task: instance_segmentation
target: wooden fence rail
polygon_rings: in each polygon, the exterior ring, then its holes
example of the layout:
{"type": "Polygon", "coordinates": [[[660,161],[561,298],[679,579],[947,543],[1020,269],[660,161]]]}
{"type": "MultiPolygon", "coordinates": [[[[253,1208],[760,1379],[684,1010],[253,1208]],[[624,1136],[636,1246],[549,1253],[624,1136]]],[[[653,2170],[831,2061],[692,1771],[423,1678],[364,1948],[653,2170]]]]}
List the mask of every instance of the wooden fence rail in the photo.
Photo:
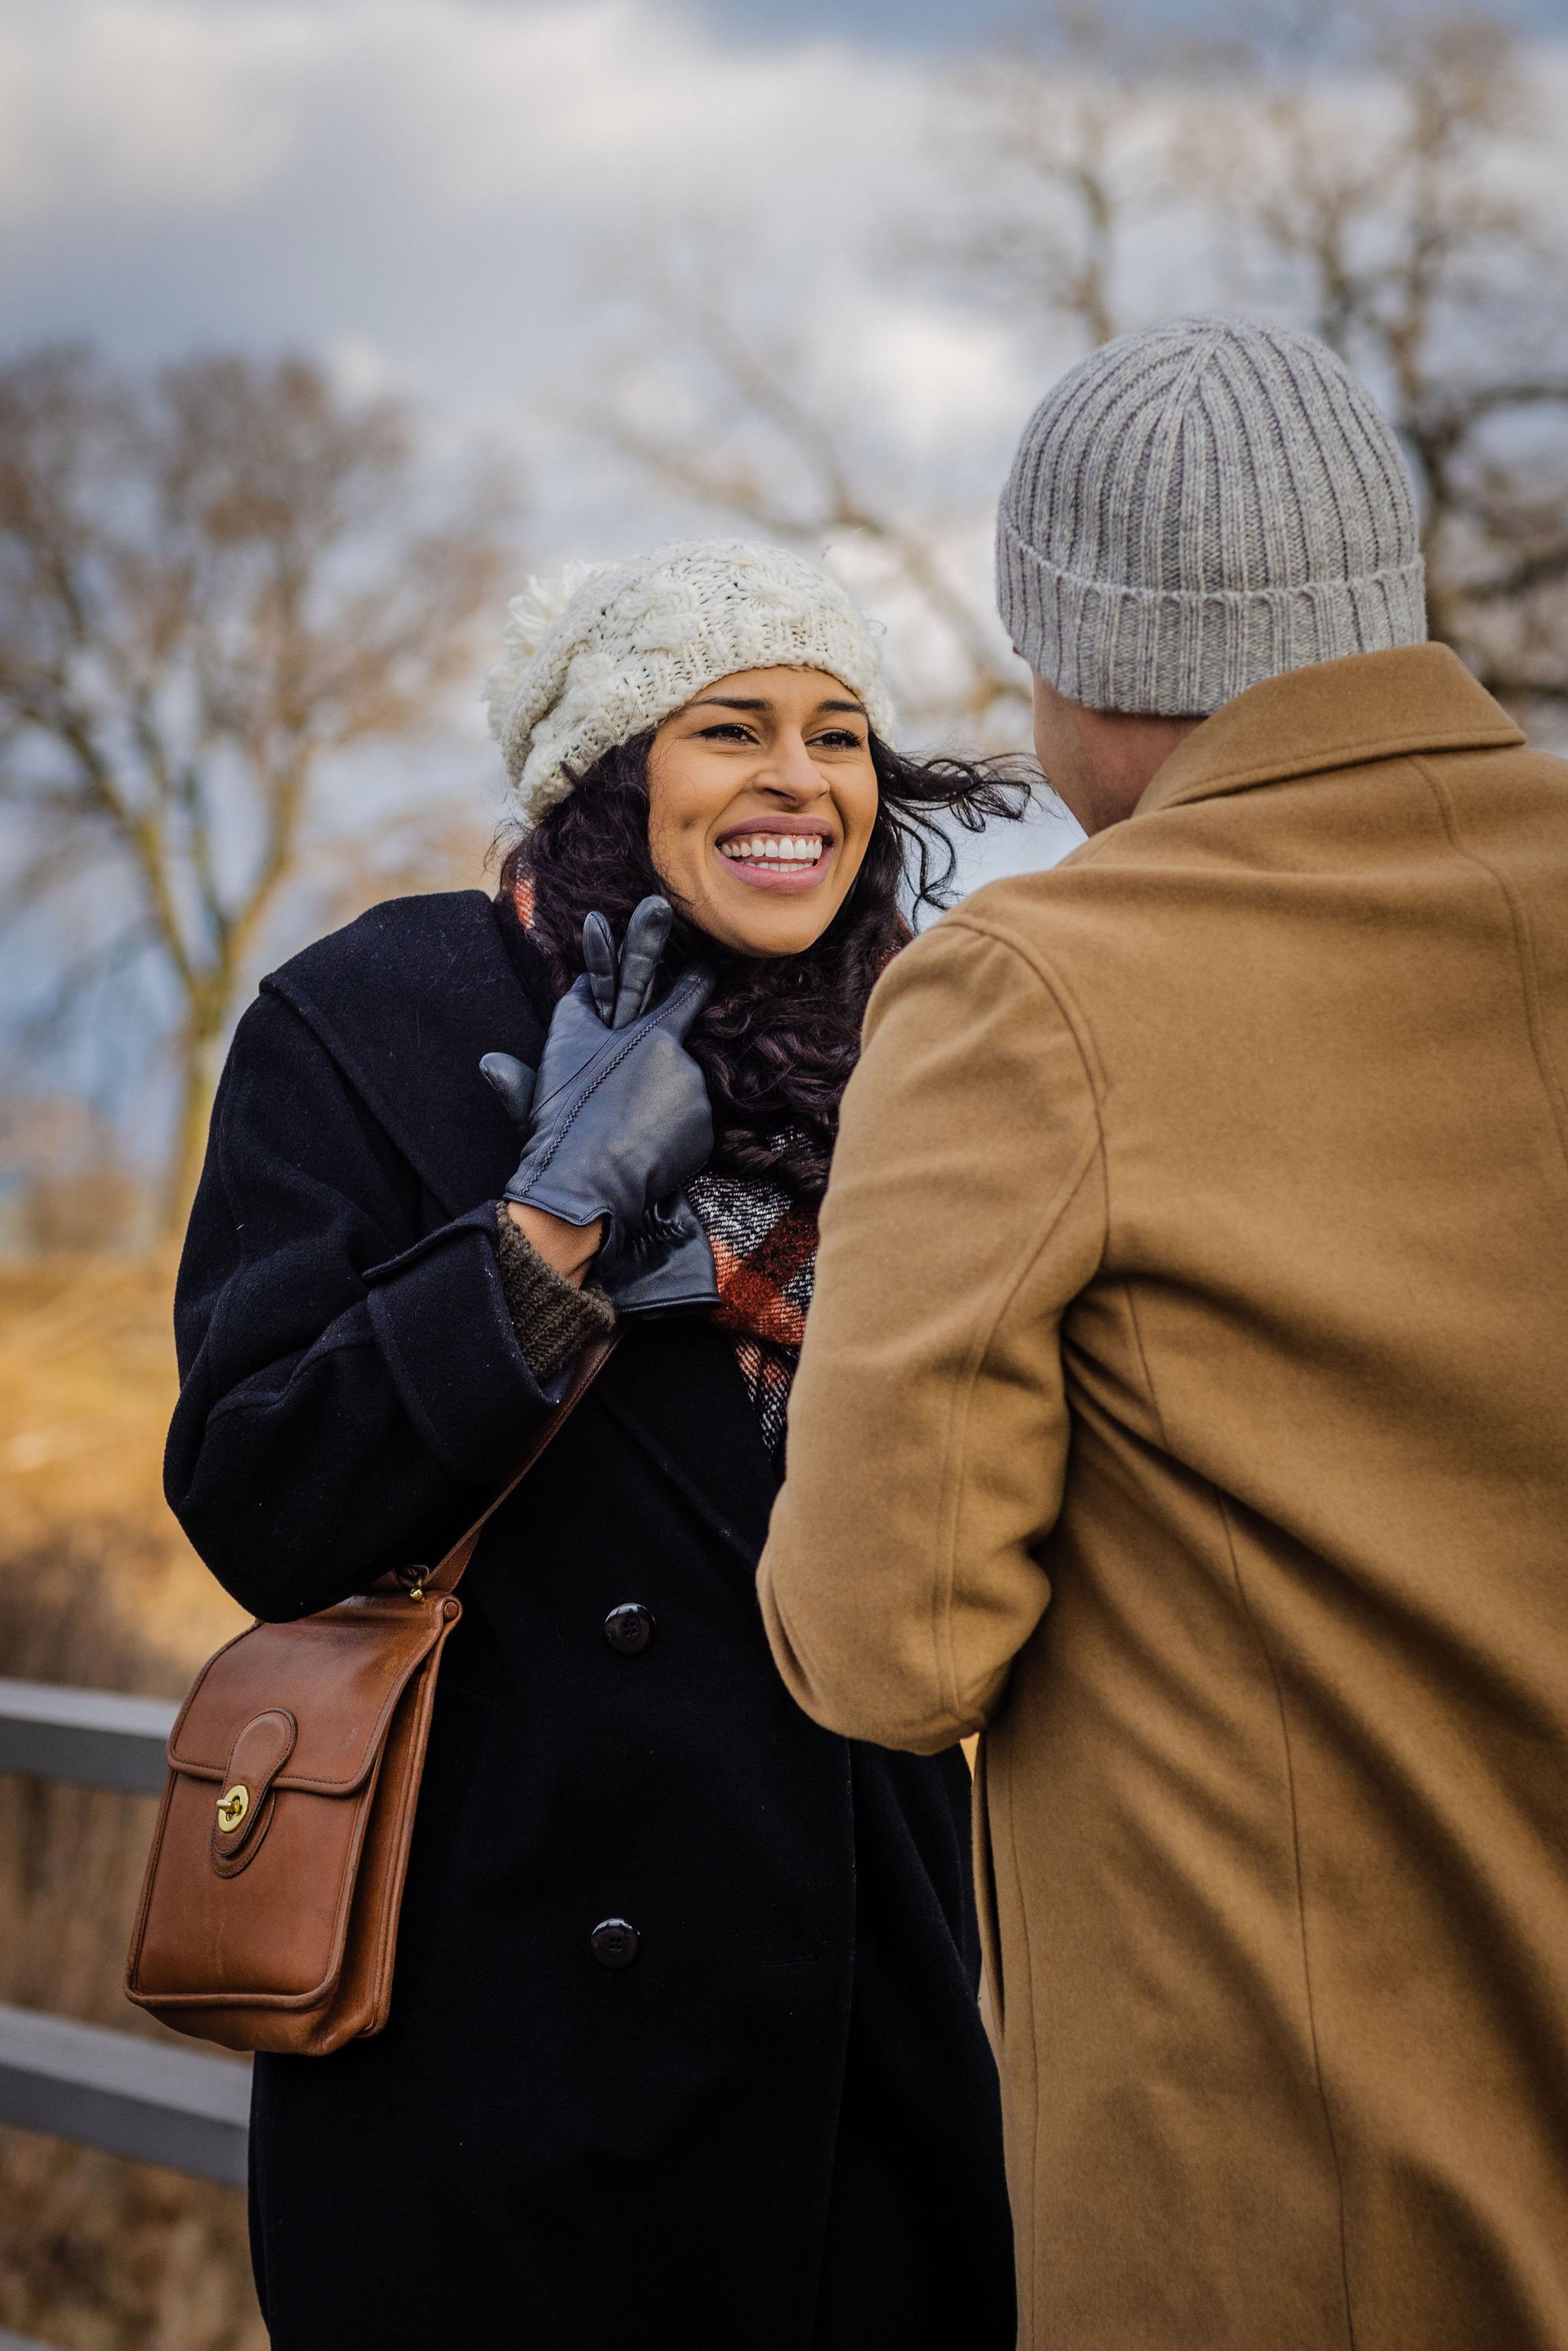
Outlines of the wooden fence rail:
{"type": "MultiPolygon", "coordinates": [[[[249,2064],[31,2011],[0,2005],[0,2122],[231,2185],[246,2184],[249,2064]]],[[[136,1697],[0,1678],[0,1771],[122,1792],[158,1793],[164,1780],[164,1745],[177,1708],[170,1703],[136,1697]]]]}

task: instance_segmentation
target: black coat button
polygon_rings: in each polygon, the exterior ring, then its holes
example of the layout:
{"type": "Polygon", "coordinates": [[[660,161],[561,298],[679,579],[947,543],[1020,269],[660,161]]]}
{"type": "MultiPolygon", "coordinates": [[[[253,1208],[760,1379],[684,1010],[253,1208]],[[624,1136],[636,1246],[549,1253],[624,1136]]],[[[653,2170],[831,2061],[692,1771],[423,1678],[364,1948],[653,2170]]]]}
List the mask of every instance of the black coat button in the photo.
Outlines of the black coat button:
{"type": "Polygon", "coordinates": [[[654,1618],[650,1609],[640,1604],[625,1604],[612,1610],[604,1621],[604,1636],[612,1649],[622,1655],[634,1655],[644,1649],[652,1639],[654,1629],[654,1618]]]}
{"type": "Polygon", "coordinates": [[[625,1919],[612,1918],[601,1922],[591,1933],[590,1945],[594,1960],[608,1970],[620,1970],[629,1967],[637,1957],[640,1939],[636,1929],[625,1919]]]}

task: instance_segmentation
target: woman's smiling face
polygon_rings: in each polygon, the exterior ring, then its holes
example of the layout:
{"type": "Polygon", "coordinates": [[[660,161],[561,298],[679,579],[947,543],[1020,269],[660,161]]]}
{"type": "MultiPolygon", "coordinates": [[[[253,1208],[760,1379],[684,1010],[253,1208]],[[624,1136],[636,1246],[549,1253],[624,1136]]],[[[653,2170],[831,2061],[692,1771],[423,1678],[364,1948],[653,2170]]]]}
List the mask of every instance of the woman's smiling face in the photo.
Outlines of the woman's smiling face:
{"type": "Polygon", "coordinates": [[[824,932],[841,906],[863,860],[877,816],[878,790],[864,708],[849,690],[826,673],[778,667],[735,674],[716,682],[658,728],[648,756],[649,845],[661,880],[680,911],[716,940],[744,955],[776,957],[803,952],[824,932]]]}

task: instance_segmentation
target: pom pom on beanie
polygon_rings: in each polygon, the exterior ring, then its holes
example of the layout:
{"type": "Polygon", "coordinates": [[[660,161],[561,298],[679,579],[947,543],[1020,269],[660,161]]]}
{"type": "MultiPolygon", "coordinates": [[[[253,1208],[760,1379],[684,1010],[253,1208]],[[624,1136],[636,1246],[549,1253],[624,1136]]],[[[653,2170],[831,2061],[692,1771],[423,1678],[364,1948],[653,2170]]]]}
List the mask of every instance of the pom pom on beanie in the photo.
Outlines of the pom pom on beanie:
{"type": "Polygon", "coordinates": [[[568,795],[578,778],[604,752],[672,716],[706,686],[743,670],[787,667],[824,671],[864,703],[873,733],[891,742],[894,719],[870,625],[844,590],[819,567],[787,549],[758,542],[716,539],[671,542],[644,556],[614,565],[570,565],[553,582],[533,579],[509,606],[501,659],[485,682],[492,733],[501,747],[516,797],[531,821],[568,795]]]}

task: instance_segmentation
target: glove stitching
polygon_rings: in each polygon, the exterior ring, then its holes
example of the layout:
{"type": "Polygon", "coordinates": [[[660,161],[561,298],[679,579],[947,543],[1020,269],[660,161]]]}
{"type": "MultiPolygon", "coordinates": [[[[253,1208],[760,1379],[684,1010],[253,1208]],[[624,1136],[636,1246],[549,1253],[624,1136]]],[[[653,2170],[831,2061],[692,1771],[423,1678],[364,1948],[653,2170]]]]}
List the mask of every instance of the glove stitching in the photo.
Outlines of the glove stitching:
{"type": "MultiPolygon", "coordinates": [[[[680,982],[664,1001],[629,1031],[622,1050],[611,1057],[591,1079],[566,1115],[547,1152],[537,1164],[531,1181],[546,1174],[577,1119],[606,1080],[642,1042],[646,1035],[665,1020],[670,1011],[684,1002],[680,982]]],[[[695,991],[688,986],[685,992],[687,997],[695,991]]]]}
{"type": "Polygon", "coordinates": [[[624,1048],[607,1061],[584,1087],[578,1099],[566,1114],[551,1144],[537,1165],[536,1175],[546,1173],[578,1117],[607,1078],[618,1069],[642,1038],[635,1035],[624,1048]]]}

